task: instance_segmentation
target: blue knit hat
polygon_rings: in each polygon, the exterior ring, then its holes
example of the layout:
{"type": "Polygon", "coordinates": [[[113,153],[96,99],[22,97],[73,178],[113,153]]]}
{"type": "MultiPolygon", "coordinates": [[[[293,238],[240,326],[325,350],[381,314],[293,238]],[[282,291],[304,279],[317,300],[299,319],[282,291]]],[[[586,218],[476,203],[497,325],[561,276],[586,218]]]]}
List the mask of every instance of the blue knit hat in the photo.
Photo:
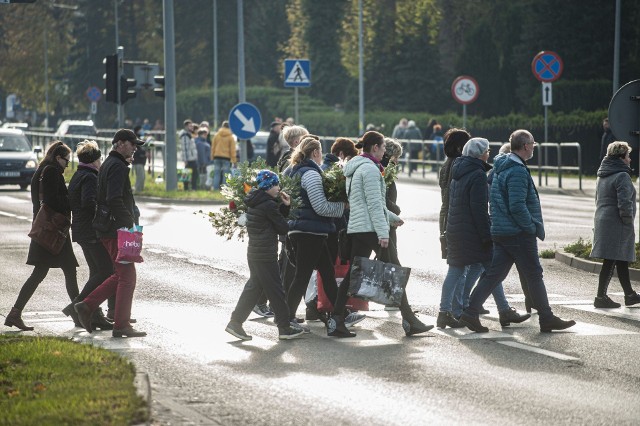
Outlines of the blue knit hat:
{"type": "Polygon", "coordinates": [[[256,180],[259,189],[268,190],[273,187],[279,184],[279,179],[277,174],[272,171],[268,170],[262,170],[257,173],[256,180]]]}

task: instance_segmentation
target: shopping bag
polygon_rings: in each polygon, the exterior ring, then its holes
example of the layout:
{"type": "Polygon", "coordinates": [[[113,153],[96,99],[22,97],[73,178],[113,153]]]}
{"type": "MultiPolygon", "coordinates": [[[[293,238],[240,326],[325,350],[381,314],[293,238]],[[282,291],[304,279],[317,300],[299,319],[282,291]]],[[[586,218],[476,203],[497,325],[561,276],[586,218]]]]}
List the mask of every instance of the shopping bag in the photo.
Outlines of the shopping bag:
{"type": "Polygon", "coordinates": [[[349,294],[353,296],[385,305],[399,305],[411,272],[411,268],[364,257],[355,256],[351,270],[349,294]]]}
{"type": "Polygon", "coordinates": [[[307,304],[311,303],[315,303],[318,295],[317,290],[317,278],[319,274],[314,270],[310,278],[305,295],[305,303],[307,304]]]}
{"type": "Polygon", "coordinates": [[[30,238],[50,253],[54,255],[59,254],[68,238],[71,223],[68,217],[55,211],[46,204],[41,204],[40,208],[32,224],[32,228],[28,234],[30,238]]]}
{"type": "Polygon", "coordinates": [[[130,229],[124,228],[117,229],[118,241],[118,252],[116,262],[124,264],[135,262],[136,263],[140,263],[144,261],[141,255],[143,236],[141,227],[134,225],[134,227],[130,229]]]}
{"type": "MultiPolygon", "coordinates": [[[[324,291],[321,275],[318,272],[317,277],[317,290],[318,298],[317,307],[320,312],[333,312],[333,305],[324,291]]],[[[352,311],[369,311],[369,305],[367,301],[360,298],[348,297],[346,304],[346,308],[352,311]]],[[[349,264],[343,265],[341,264],[338,258],[334,267],[336,281],[339,287],[349,271],[349,264]]]]}

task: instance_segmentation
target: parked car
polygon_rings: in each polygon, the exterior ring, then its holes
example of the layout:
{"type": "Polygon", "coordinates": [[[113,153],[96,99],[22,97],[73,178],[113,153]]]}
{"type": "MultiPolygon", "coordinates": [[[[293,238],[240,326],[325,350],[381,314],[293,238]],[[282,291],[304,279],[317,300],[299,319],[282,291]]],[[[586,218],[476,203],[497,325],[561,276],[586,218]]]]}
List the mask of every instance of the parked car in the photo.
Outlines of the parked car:
{"type": "Polygon", "coordinates": [[[92,120],[64,120],[59,126],[55,133],[55,136],[62,141],[74,151],[75,151],[76,145],[84,139],[82,136],[94,137],[98,135],[98,132],[92,120]]]}
{"type": "Polygon", "coordinates": [[[29,126],[29,124],[24,122],[5,122],[2,126],[2,128],[6,128],[17,129],[24,130],[22,131],[28,130],[29,126]]]}
{"type": "Polygon", "coordinates": [[[255,161],[259,156],[265,160],[266,160],[266,151],[267,141],[269,136],[269,132],[263,131],[259,131],[251,140],[254,150],[254,154],[250,161],[255,161]]]}
{"type": "Polygon", "coordinates": [[[22,130],[2,128],[0,131],[0,185],[18,184],[22,190],[26,190],[29,185],[38,165],[38,159],[36,153],[33,149],[29,140],[22,130]]]}

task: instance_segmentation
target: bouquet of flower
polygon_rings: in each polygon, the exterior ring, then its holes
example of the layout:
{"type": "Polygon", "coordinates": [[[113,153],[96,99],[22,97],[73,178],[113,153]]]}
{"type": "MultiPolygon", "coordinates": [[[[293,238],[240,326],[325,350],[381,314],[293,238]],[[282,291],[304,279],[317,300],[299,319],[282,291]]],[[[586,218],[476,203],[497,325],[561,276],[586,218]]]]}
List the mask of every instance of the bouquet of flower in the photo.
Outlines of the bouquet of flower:
{"type": "MultiPolygon", "coordinates": [[[[245,214],[247,210],[244,200],[246,195],[250,192],[252,188],[257,187],[256,178],[259,171],[265,169],[273,170],[267,166],[264,159],[260,158],[249,165],[248,161],[239,165],[238,172],[233,175],[227,177],[226,184],[222,186],[221,192],[229,202],[228,206],[223,207],[217,212],[208,212],[209,219],[215,229],[217,235],[224,236],[229,240],[235,236],[239,239],[243,241],[246,234],[246,225],[245,214]]],[[[286,176],[280,176],[280,189],[291,196],[291,210],[300,205],[299,193],[300,189],[299,179],[293,179],[286,176]]]]}
{"type": "Polygon", "coordinates": [[[323,187],[327,200],[333,202],[347,202],[348,200],[346,189],[346,178],[343,172],[343,165],[340,163],[335,163],[323,173],[323,187]]]}
{"type": "Polygon", "coordinates": [[[398,169],[397,164],[390,162],[389,162],[388,166],[384,169],[383,176],[385,184],[387,188],[397,179],[398,173],[398,169]]]}

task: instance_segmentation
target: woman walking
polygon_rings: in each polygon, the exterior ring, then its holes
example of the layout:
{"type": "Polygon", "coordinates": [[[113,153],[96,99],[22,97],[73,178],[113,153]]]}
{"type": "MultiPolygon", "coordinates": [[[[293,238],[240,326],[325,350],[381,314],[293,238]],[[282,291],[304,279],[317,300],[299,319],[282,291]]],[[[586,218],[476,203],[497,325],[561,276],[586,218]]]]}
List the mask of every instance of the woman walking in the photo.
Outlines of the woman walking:
{"type": "Polygon", "coordinates": [[[602,161],[597,173],[596,200],[596,210],[594,220],[594,233],[593,246],[590,257],[603,259],[603,263],[599,278],[597,293],[594,302],[595,308],[617,308],[622,305],[614,301],[607,295],[607,290],[615,268],[624,293],[625,306],[630,306],[640,303],[640,297],[632,288],[629,276],[629,262],[634,262],[636,258],[635,251],[634,219],[636,214],[636,191],[631,179],[630,157],[631,147],[625,142],[616,141],[608,145],[607,154],[602,161]]]}
{"type": "MultiPolygon", "coordinates": [[[[16,301],[5,321],[6,326],[15,326],[23,331],[30,331],[35,328],[26,325],[21,318],[22,311],[39,285],[47,275],[50,268],[61,268],[64,274],[67,293],[72,302],[78,294],[78,289],[76,271],[78,264],[73,251],[71,240],[67,238],[60,253],[56,255],[52,254],[33,240],[31,240],[26,264],[34,266],[34,270],[21,289],[16,301]]],[[[55,141],[50,146],[32,179],[31,186],[31,196],[34,220],[40,208],[41,204],[45,204],[56,212],[70,217],[71,215],[68,193],[63,174],[70,161],[71,151],[62,141],[55,141]]],[[[73,319],[76,326],[81,327],[75,312],[69,312],[73,319]]]]}
{"type": "MultiPolygon", "coordinates": [[[[78,144],[76,152],[79,162],[78,167],[69,184],[69,198],[72,211],[72,241],[77,242],[82,249],[86,261],[89,267],[89,278],[79,296],[62,311],[67,315],[75,313],[73,305],[82,300],[87,296],[113,273],[113,268],[111,259],[103,244],[99,240],[92,224],[97,204],[97,175],[102,162],[100,149],[95,141],[86,140],[78,144]]],[[[103,311],[99,308],[94,313],[92,319],[92,329],[113,330],[113,324],[105,318],[103,311]]],[[[109,310],[115,310],[115,297],[110,297],[109,302],[109,310]]]]}
{"type": "MultiPolygon", "coordinates": [[[[350,214],[347,232],[351,240],[351,250],[350,257],[352,266],[355,256],[369,257],[373,251],[384,261],[388,261],[389,233],[391,226],[399,226],[404,223],[398,216],[387,209],[386,204],[386,188],[382,174],[383,168],[380,162],[385,152],[384,135],[374,131],[369,131],[364,134],[358,143],[364,152],[350,161],[345,165],[344,173],[347,178],[347,192],[349,200],[350,214]]],[[[344,323],[344,314],[350,282],[350,269],[339,289],[332,318],[327,322],[327,330],[329,335],[339,327],[345,328],[344,323]]],[[[402,325],[406,335],[410,336],[430,330],[433,326],[427,326],[416,317],[409,304],[405,291],[402,297],[400,308],[403,321],[402,325]]],[[[338,337],[351,337],[339,333],[338,337]]]]}

